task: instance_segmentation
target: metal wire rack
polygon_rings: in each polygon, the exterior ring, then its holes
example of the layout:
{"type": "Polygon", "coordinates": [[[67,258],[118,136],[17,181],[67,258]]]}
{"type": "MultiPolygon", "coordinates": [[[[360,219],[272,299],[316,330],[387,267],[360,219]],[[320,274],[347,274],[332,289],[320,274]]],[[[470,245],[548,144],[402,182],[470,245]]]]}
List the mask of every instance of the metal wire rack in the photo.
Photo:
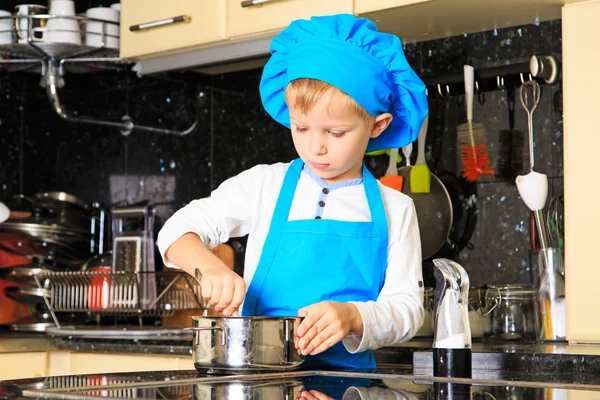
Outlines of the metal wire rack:
{"type": "Polygon", "coordinates": [[[192,277],[182,272],[114,272],[92,271],[63,271],[59,272],[46,272],[34,278],[39,288],[44,289],[44,300],[57,327],[62,327],[55,313],[65,312],[70,313],[84,312],[101,315],[138,316],[142,326],[141,317],[151,317],[172,316],[176,310],[202,310],[201,293],[199,285],[192,277]]]}

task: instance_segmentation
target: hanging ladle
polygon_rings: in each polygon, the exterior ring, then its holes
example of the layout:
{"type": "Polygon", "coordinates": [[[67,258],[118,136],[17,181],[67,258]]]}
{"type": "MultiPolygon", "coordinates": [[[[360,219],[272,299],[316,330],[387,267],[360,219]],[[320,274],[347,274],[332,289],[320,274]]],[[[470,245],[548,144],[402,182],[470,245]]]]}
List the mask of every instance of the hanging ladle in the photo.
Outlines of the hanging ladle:
{"type": "MultiPolygon", "coordinates": [[[[202,275],[198,268],[196,268],[195,271],[195,278],[197,281],[200,287],[200,294],[201,296],[202,290],[201,282],[202,276],[202,275]]],[[[208,315],[208,311],[211,305],[210,301],[204,305],[203,317],[207,317],[208,315]]],[[[199,297],[201,297],[202,300],[202,296],[199,297]]]]}
{"type": "Polygon", "coordinates": [[[534,214],[540,246],[543,250],[548,247],[548,237],[543,211],[546,202],[548,191],[548,180],[546,175],[534,171],[535,162],[534,151],[533,118],[533,113],[539,102],[541,89],[538,83],[534,79],[523,83],[520,89],[520,101],[528,116],[529,147],[530,163],[530,172],[525,175],[519,175],[516,179],[516,183],[520,196],[528,207],[534,214]],[[527,87],[532,86],[532,92],[533,102],[531,109],[527,97],[527,87]]]}

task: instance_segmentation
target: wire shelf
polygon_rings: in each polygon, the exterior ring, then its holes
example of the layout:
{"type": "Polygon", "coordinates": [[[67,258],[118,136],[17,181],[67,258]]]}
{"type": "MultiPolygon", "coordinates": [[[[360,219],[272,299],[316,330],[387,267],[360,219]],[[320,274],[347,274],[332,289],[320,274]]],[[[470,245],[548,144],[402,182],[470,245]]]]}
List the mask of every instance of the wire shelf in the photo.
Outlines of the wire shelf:
{"type": "Polygon", "coordinates": [[[10,72],[17,71],[35,72],[44,74],[47,63],[51,60],[60,60],[61,66],[65,63],[65,69],[69,72],[79,73],[92,72],[103,69],[122,69],[131,66],[131,61],[119,59],[119,23],[115,21],[102,20],[88,17],[84,15],[65,15],[40,14],[36,15],[0,17],[0,69],[4,69],[10,72]]]}
{"type": "Polygon", "coordinates": [[[59,312],[67,312],[71,313],[84,312],[106,315],[157,316],[172,316],[175,311],[186,310],[202,310],[199,284],[191,277],[184,272],[135,272],[69,271],[53,272],[49,271],[35,277],[36,282],[39,287],[45,290],[44,300],[58,327],[61,327],[54,313],[59,312]]]}

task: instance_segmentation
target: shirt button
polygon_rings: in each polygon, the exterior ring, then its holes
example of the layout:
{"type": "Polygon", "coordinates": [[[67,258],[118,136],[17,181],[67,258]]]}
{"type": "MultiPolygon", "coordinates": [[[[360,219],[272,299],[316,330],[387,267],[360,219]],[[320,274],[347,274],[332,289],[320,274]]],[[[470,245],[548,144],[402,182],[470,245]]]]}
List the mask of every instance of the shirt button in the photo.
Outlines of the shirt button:
{"type": "Polygon", "coordinates": [[[324,194],[328,194],[329,193],[329,189],[327,188],[323,188],[322,191],[324,194]]]}
{"type": "Polygon", "coordinates": [[[324,207],[325,206],[325,202],[323,201],[319,201],[319,203],[318,203],[320,207],[324,207]]]}
{"type": "Polygon", "coordinates": [[[315,219],[320,219],[323,217],[319,216],[316,216],[315,219]]]}

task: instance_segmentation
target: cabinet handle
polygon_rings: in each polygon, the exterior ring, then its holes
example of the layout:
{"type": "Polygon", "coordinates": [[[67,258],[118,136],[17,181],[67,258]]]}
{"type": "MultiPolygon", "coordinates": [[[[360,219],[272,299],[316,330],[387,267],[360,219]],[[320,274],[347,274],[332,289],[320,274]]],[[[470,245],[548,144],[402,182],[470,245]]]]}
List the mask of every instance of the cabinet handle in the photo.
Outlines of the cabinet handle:
{"type": "Polygon", "coordinates": [[[266,3],[278,1],[282,1],[280,0],[247,0],[241,2],[241,6],[242,8],[249,7],[266,3]]]}
{"type": "Polygon", "coordinates": [[[191,21],[191,17],[187,15],[178,16],[161,20],[154,21],[130,26],[130,30],[131,32],[147,29],[183,22],[187,23],[191,21]]]}

